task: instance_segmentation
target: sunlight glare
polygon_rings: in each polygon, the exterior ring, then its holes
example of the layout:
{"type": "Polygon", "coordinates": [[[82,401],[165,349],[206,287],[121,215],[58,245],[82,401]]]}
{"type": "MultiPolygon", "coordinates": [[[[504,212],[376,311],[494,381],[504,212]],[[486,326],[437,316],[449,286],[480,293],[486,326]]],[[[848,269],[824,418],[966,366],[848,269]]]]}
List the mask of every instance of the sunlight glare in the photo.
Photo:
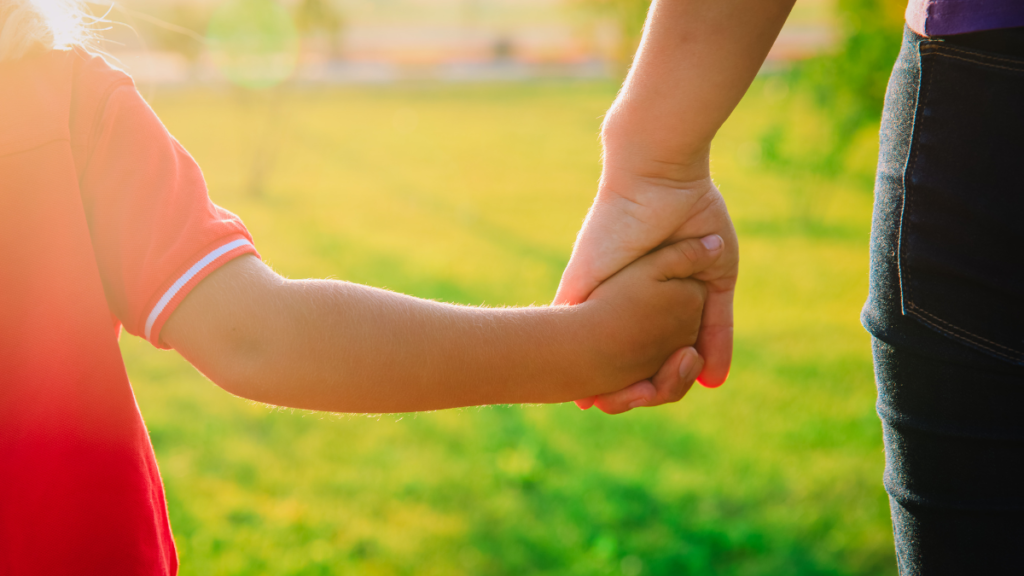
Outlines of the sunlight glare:
{"type": "Polygon", "coordinates": [[[43,18],[53,37],[53,48],[64,50],[81,41],[83,35],[85,15],[79,7],[79,3],[72,0],[31,0],[34,7],[43,18]]]}

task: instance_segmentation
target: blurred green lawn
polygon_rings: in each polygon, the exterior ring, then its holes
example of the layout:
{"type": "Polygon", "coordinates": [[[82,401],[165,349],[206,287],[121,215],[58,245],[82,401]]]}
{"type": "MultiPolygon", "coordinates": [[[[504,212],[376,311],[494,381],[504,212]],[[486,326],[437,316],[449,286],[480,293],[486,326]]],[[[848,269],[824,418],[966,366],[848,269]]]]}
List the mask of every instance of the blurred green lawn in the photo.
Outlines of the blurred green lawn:
{"type": "MultiPolygon", "coordinates": [[[[797,127],[816,122],[797,105],[783,106],[769,82],[759,80],[715,143],[712,166],[739,229],[743,262],[737,304],[737,354],[729,383],[716,391],[695,387],[680,404],[612,417],[568,405],[486,407],[410,415],[350,416],[275,409],[233,397],[211,384],[173,352],[160,352],[135,337],[122,337],[122,350],[160,462],[184,575],[255,574],[478,575],[895,574],[887,500],[881,485],[883,457],[867,337],[857,321],[866,290],[872,139],[869,134],[847,177],[833,182],[761,166],[757,157],[757,135],[783,113],[797,127]]],[[[488,305],[525,305],[550,301],[599,177],[597,130],[616,86],[602,83],[296,89],[280,93],[278,117],[268,120],[274,96],[191,89],[150,94],[155,110],[205,170],[213,199],[244,218],[266,262],[288,277],[336,277],[441,300],[488,305]],[[262,191],[249,186],[256,157],[264,175],[262,191]]]]}

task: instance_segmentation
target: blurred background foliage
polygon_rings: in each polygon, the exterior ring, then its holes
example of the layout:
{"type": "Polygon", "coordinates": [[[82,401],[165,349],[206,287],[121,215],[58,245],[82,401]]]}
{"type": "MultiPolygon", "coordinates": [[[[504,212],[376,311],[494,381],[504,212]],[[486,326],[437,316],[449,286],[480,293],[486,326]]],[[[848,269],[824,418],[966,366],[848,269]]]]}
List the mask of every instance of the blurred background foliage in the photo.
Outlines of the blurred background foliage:
{"type": "Polygon", "coordinates": [[[303,0],[295,6],[295,18],[298,29],[305,39],[320,39],[327,42],[329,55],[338,56],[341,52],[342,40],[346,22],[342,10],[329,0],[303,0]]]}
{"type": "Polygon", "coordinates": [[[213,62],[226,79],[233,85],[258,90],[277,86],[293,75],[299,58],[300,42],[299,30],[294,19],[286,8],[274,0],[227,0],[219,5],[213,13],[207,25],[207,49],[213,62]]]}
{"type": "MultiPolygon", "coordinates": [[[[120,345],[160,463],[184,575],[303,574],[444,575],[876,575],[895,574],[868,337],[857,319],[867,290],[867,244],[879,114],[888,72],[899,49],[902,5],[890,0],[798,1],[795,20],[826,19],[836,38],[829,49],[804,60],[766,67],[713,144],[712,167],[735,221],[744,253],[737,299],[736,357],[729,383],[717,390],[695,388],[680,404],[612,418],[570,406],[506,406],[371,417],[308,413],[257,405],[223,393],[176,355],[126,335],[120,345]]],[[[413,80],[364,86],[287,82],[267,91],[199,81],[170,86],[139,84],[157,114],[202,166],[214,201],[244,218],[266,262],[288,277],[334,277],[440,300],[477,305],[529,305],[550,301],[600,174],[597,132],[622,76],[593,79],[447,83],[413,80]]],[[[125,0],[110,16],[128,23],[149,47],[204,60],[207,25],[218,2],[125,0]]],[[[302,0],[285,4],[305,44],[342,46],[360,12],[418,10],[431,2],[302,0]]],[[[623,72],[642,29],[645,0],[566,0],[564,18],[610,18],[622,43],[615,75],[623,72]]],[[[459,23],[488,14],[485,1],[469,0],[456,5],[459,23]]]]}
{"type": "MultiPolygon", "coordinates": [[[[833,49],[796,63],[777,74],[781,77],[774,88],[778,92],[782,83],[793,105],[813,107],[823,120],[815,134],[797,134],[787,128],[784,115],[765,132],[760,141],[760,157],[767,164],[781,170],[811,170],[832,178],[850,167],[847,161],[862,131],[878,124],[890,71],[898,53],[906,4],[905,0],[837,0],[834,8],[838,39],[833,49]]],[[[616,21],[623,39],[620,56],[627,65],[639,43],[650,0],[573,0],[579,7],[612,17],[616,21]]]]}
{"type": "MultiPolygon", "coordinates": [[[[889,75],[899,51],[905,3],[901,0],[838,0],[836,7],[840,39],[834,51],[819,55],[798,63],[782,75],[790,87],[797,105],[811,107],[822,120],[815,134],[797,135],[787,129],[783,120],[772,125],[761,140],[763,158],[768,164],[787,171],[796,167],[817,172],[827,177],[833,177],[852,168],[848,159],[861,138],[876,136],[889,75]]],[[[868,171],[862,174],[870,179],[874,172],[868,171]]]]}
{"type": "Polygon", "coordinates": [[[106,14],[110,22],[104,36],[114,39],[104,48],[116,50],[126,36],[141,40],[145,49],[168,51],[182,55],[192,62],[198,60],[205,50],[205,32],[215,4],[192,2],[165,2],[153,3],[142,0],[125,0],[111,4],[89,3],[94,15],[106,14]]]}
{"type": "MultiPolygon", "coordinates": [[[[232,3],[227,1],[182,0],[176,1],[120,0],[113,3],[98,1],[90,4],[94,15],[107,13],[115,30],[114,38],[123,37],[127,28],[134,37],[142,41],[146,49],[182,54],[192,61],[198,60],[206,48],[206,36],[211,20],[217,11],[232,3]]],[[[248,12],[266,12],[269,3],[288,11],[299,32],[306,41],[326,42],[335,55],[339,52],[346,24],[343,7],[333,0],[298,0],[282,4],[276,0],[238,0],[233,10],[241,14],[248,12]]]]}
{"type": "Polygon", "coordinates": [[[618,72],[623,76],[640,42],[647,13],[651,0],[569,0],[576,9],[611,18],[615,23],[620,39],[615,55],[619,62],[618,72]]]}

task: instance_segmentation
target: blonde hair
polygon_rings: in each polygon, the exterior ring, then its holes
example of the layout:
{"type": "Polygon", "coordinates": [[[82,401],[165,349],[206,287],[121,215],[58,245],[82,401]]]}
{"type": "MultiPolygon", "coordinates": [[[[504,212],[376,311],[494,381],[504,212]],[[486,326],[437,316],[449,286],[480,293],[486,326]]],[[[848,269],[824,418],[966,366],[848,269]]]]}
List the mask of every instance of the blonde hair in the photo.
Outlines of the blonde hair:
{"type": "Polygon", "coordinates": [[[86,25],[87,20],[95,20],[84,11],[80,0],[0,0],[0,62],[18,59],[30,54],[55,49],[65,50],[77,45],[84,45],[89,39],[89,30],[86,25]]]}

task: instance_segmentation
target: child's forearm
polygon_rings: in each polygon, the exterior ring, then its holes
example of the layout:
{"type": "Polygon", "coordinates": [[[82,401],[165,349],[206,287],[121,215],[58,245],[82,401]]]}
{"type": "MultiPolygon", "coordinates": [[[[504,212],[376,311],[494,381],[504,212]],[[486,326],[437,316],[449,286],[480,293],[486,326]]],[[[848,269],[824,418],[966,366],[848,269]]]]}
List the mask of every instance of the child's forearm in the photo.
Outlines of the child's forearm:
{"type": "MultiPolygon", "coordinates": [[[[588,330],[583,307],[484,309],[447,305],[344,282],[321,280],[288,281],[280,278],[254,258],[245,257],[230,263],[208,278],[188,296],[164,327],[161,337],[221,386],[243,397],[274,404],[312,409],[352,412],[399,412],[496,403],[559,402],[614,389],[616,378],[631,378],[627,371],[609,370],[603,354],[586,346],[588,330]]],[[[636,380],[647,376],[638,371],[636,380]]]]}

